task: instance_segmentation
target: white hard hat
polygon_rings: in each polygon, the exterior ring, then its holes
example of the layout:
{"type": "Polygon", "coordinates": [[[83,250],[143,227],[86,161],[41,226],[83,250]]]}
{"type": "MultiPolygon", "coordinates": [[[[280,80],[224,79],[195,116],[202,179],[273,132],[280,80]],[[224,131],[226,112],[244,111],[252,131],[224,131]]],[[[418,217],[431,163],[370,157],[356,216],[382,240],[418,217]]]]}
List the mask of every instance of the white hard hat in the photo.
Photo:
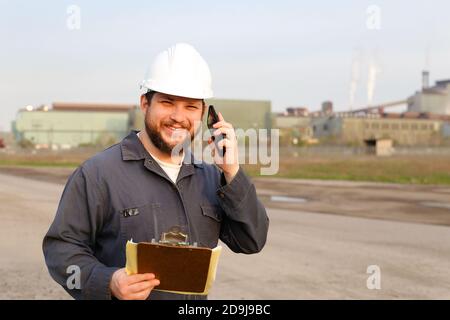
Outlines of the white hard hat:
{"type": "Polygon", "coordinates": [[[211,74],[207,63],[196,50],[193,46],[185,43],[178,43],[157,55],[150,69],[149,76],[142,82],[141,87],[144,93],[150,90],[173,95],[198,99],[205,99],[213,97],[213,93],[211,85],[211,74]]]}

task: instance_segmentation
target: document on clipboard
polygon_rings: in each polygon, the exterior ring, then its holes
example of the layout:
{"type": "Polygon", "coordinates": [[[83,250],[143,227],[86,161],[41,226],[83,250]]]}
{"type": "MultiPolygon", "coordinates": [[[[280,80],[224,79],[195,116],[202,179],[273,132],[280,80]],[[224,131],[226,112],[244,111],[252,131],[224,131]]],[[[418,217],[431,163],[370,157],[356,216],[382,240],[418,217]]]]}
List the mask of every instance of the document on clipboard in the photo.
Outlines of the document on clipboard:
{"type": "Polygon", "coordinates": [[[177,245],[152,242],[142,242],[136,243],[129,240],[126,245],[126,270],[128,275],[132,274],[153,273],[160,283],[154,290],[183,294],[207,295],[213,284],[217,270],[218,262],[222,247],[218,246],[213,249],[209,248],[186,245],[177,245]]]}

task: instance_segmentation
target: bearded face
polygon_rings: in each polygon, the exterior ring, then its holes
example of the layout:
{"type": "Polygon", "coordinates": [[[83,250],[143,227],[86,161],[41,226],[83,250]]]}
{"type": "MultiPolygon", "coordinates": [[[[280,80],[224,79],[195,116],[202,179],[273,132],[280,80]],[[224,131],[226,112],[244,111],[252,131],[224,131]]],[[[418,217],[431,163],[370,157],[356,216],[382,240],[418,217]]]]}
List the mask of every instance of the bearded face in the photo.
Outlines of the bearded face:
{"type": "Polygon", "coordinates": [[[171,154],[174,147],[187,141],[193,141],[195,134],[200,128],[202,115],[203,115],[203,101],[198,99],[193,99],[180,97],[159,93],[155,93],[146,111],[145,118],[145,129],[154,146],[166,154],[171,154]]]}

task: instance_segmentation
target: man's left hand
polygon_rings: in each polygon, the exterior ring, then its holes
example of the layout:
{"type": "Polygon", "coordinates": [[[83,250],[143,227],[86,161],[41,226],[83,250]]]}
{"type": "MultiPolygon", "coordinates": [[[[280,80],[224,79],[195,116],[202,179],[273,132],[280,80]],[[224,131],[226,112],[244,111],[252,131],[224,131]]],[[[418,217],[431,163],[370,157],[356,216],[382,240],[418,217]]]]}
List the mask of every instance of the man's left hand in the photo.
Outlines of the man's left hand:
{"type": "Polygon", "coordinates": [[[230,183],[237,173],[239,169],[238,149],[236,135],[233,127],[230,123],[226,122],[221,113],[219,111],[218,116],[220,121],[213,125],[213,128],[216,129],[212,134],[217,138],[220,134],[224,134],[224,138],[218,142],[217,147],[210,138],[208,142],[212,150],[212,154],[214,161],[218,167],[222,169],[227,183],[230,183]],[[217,148],[222,149],[224,146],[226,149],[224,156],[220,157],[219,153],[217,148]]]}

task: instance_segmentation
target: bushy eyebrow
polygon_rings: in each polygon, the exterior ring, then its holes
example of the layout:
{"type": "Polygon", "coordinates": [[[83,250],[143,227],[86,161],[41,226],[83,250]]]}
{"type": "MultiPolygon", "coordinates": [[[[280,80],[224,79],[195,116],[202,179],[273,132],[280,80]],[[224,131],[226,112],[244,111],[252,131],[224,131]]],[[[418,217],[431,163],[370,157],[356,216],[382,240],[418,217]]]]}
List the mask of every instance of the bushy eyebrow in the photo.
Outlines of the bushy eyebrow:
{"type": "MultiPolygon", "coordinates": [[[[166,99],[173,102],[174,101],[178,100],[176,99],[175,99],[168,95],[162,94],[160,98],[161,99],[166,99]]],[[[183,101],[190,105],[198,107],[202,107],[197,105],[196,106],[197,101],[192,101],[194,102],[183,100],[179,100],[182,101],[183,101]]]]}
{"type": "Polygon", "coordinates": [[[159,98],[164,99],[166,99],[172,101],[173,101],[176,100],[171,97],[167,95],[163,95],[159,98]]]}

